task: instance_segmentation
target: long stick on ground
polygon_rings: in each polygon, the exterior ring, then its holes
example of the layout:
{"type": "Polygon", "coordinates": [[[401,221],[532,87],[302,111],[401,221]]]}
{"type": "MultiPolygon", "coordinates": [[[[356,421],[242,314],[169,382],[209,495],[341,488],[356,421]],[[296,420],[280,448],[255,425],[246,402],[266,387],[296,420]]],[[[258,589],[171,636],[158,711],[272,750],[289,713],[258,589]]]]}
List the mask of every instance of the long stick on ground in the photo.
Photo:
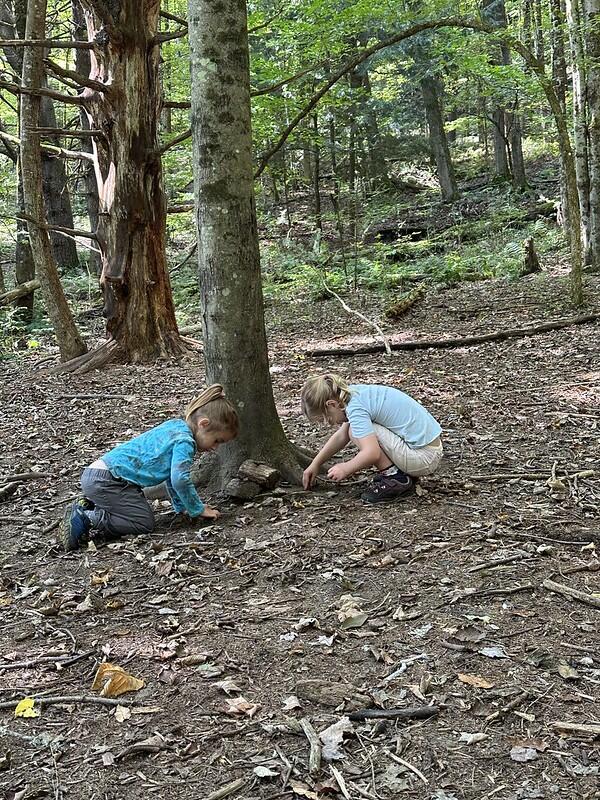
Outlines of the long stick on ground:
{"type": "MultiPolygon", "coordinates": [[[[350,308],[340,296],[332,290],[324,283],[324,287],[328,293],[329,293],[338,300],[344,309],[349,313],[359,317],[361,319],[366,322],[374,328],[382,339],[383,346],[377,346],[376,350],[369,352],[374,352],[385,351],[387,355],[391,355],[391,351],[392,349],[388,340],[380,326],[374,321],[369,319],[359,312],[354,309],[350,308]]],[[[308,353],[311,354],[319,354],[315,351],[314,353],[308,353]]],[[[330,351],[334,353],[338,351],[330,351]]]]}
{"type": "MultiPolygon", "coordinates": [[[[136,704],[140,701],[120,698],[121,699],[111,699],[102,697],[86,695],[75,695],[73,696],[67,695],[65,696],[56,696],[34,697],[28,698],[41,705],[41,706],[64,703],[76,703],[95,704],[108,706],[112,706],[132,704],[136,704]]],[[[23,698],[0,703],[0,709],[7,709],[16,708],[23,698]]]]}
{"type": "Polygon", "coordinates": [[[562,595],[569,599],[573,599],[596,608],[600,608],[600,598],[562,584],[557,583],[549,579],[545,579],[542,585],[549,590],[562,595]]]}
{"type": "MultiPolygon", "coordinates": [[[[490,333],[463,337],[433,340],[410,340],[402,342],[391,342],[391,350],[405,350],[409,351],[434,348],[450,348],[470,346],[493,341],[499,341],[514,338],[523,338],[576,325],[592,323],[600,319],[600,314],[596,313],[572,318],[564,318],[551,322],[529,327],[503,330],[490,333]]],[[[381,345],[373,344],[351,348],[333,348],[317,349],[305,351],[306,355],[314,357],[321,356],[350,356],[382,352],[388,349],[381,345]]]]}
{"type": "Polygon", "coordinates": [[[321,765],[321,744],[317,733],[312,724],[308,718],[301,718],[300,724],[304,733],[310,744],[309,767],[309,771],[311,775],[316,775],[320,771],[321,765]]]}

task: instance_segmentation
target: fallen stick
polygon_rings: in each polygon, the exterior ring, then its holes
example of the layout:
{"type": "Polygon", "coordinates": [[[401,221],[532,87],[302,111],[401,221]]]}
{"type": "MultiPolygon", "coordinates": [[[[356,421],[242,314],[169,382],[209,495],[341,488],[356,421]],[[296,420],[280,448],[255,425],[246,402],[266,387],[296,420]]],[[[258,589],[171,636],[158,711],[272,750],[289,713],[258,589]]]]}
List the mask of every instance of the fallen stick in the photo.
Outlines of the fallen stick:
{"type": "Polygon", "coordinates": [[[213,792],[205,797],[204,800],[220,800],[238,791],[246,784],[246,779],[240,778],[224,786],[220,789],[213,792]]]}
{"type": "Polygon", "coordinates": [[[595,737],[600,737],[600,723],[581,724],[558,721],[550,723],[552,728],[566,733],[580,733],[594,736],[595,737]]]}
{"type": "MultiPolygon", "coordinates": [[[[63,696],[27,697],[42,706],[64,703],[74,703],[95,704],[109,706],[113,706],[129,704],[139,704],[137,700],[118,698],[120,699],[112,699],[87,695],[67,695],[63,696]]],[[[15,700],[0,702],[0,709],[7,709],[16,708],[19,703],[25,698],[15,700]]]]}
{"type": "Polygon", "coordinates": [[[500,566],[510,564],[524,559],[533,558],[532,554],[521,553],[521,554],[511,556],[500,559],[494,561],[486,562],[476,565],[468,569],[468,573],[473,573],[481,570],[490,569],[500,566]]]}
{"type": "Polygon", "coordinates": [[[426,719],[438,714],[440,709],[435,706],[423,706],[410,708],[394,709],[364,709],[351,712],[347,714],[348,718],[352,721],[360,721],[368,719],[426,719]]]}
{"type": "Polygon", "coordinates": [[[420,770],[413,765],[407,761],[392,753],[388,750],[384,748],[384,752],[394,761],[412,772],[420,778],[426,785],[430,782],[428,780],[420,770]]]}
{"type": "MultiPolygon", "coordinates": [[[[392,346],[391,348],[388,339],[379,325],[375,321],[371,320],[361,313],[356,310],[349,307],[341,297],[324,283],[323,285],[326,291],[339,301],[342,306],[347,313],[355,315],[373,327],[379,335],[382,340],[383,344],[377,347],[377,351],[386,352],[387,355],[391,355],[392,346]]],[[[309,355],[315,354],[317,353],[309,353],[309,355]]]]}
{"type": "Polygon", "coordinates": [[[568,599],[573,599],[596,608],[600,608],[600,597],[594,597],[594,596],[581,591],[553,581],[549,579],[545,579],[543,582],[543,587],[551,591],[564,596],[568,599]]]}
{"type": "MultiPolygon", "coordinates": [[[[391,350],[414,350],[435,348],[437,349],[463,347],[494,341],[499,341],[514,338],[523,338],[571,326],[595,322],[600,318],[600,314],[597,313],[570,318],[564,318],[551,322],[525,328],[517,328],[498,331],[492,333],[454,338],[434,340],[410,340],[402,342],[391,342],[391,350]]],[[[314,357],[323,356],[348,356],[384,352],[385,348],[381,345],[374,344],[350,348],[334,348],[316,349],[305,351],[306,355],[314,357]]]]}
{"type": "Polygon", "coordinates": [[[485,718],[485,722],[488,723],[492,722],[504,715],[517,708],[532,696],[532,694],[528,689],[522,692],[505,706],[489,715],[485,718]]]}
{"type": "Polygon", "coordinates": [[[26,481],[33,480],[46,477],[52,477],[50,473],[28,472],[24,473],[18,473],[18,474],[0,477],[0,484],[4,484],[8,482],[18,481],[21,482],[26,481]]]}
{"type": "Polygon", "coordinates": [[[310,744],[309,767],[310,774],[314,776],[320,771],[321,765],[321,744],[317,733],[312,724],[308,718],[301,718],[300,724],[304,733],[310,744]]]}
{"type": "Polygon", "coordinates": [[[40,287],[40,282],[36,279],[24,283],[17,286],[12,290],[6,292],[0,295],[0,306],[7,305],[14,300],[26,295],[31,294],[32,292],[40,287]]]}
{"type": "Polygon", "coordinates": [[[45,664],[50,663],[61,667],[70,665],[89,656],[95,654],[93,650],[73,656],[42,656],[38,658],[26,660],[18,662],[12,662],[0,663],[0,670],[8,670],[22,668],[27,668],[41,664],[45,664]]]}

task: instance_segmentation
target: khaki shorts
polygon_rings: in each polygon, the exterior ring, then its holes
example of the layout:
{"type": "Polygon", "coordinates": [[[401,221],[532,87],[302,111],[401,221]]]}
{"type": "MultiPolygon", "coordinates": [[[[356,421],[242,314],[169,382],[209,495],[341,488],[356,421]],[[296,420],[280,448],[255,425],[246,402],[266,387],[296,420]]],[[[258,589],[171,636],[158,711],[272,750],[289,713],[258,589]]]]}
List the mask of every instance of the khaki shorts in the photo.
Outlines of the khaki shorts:
{"type": "Polygon", "coordinates": [[[412,448],[400,437],[385,427],[374,423],[373,427],[381,449],[396,466],[409,475],[416,477],[428,475],[436,471],[443,456],[443,447],[440,440],[434,445],[428,445],[418,448],[412,448]]]}

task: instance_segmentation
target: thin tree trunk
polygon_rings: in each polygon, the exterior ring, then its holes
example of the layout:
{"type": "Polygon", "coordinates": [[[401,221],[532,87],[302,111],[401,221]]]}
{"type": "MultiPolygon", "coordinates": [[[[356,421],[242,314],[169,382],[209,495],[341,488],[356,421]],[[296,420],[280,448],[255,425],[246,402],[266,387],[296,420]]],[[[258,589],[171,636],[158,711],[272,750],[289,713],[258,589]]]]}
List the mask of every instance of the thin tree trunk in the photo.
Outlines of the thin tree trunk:
{"type": "Polygon", "coordinates": [[[207,380],[221,382],[237,407],[241,418],[241,435],[219,453],[222,473],[231,474],[249,457],[278,467],[285,477],[298,479],[300,471],[298,456],[286,438],[275,408],[267,352],[253,177],[248,39],[245,4],[235,0],[189,0],[189,30],[192,84],[193,156],[199,244],[198,251],[207,380]]]}
{"type": "Polygon", "coordinates": [[[587,87],[587,97],[589,113],[589,163],[590,185],[590,216],[591,226],[590,249],[590,262],[595,270],[600,269],[600,0],[584,0],[586,49],[588,62],[587,87]]]}
{"type": "MultiPolygon", "coordinates": [[[[551,29],[550,33],[551,61],[553,86],[563,113],[566,114],[567,79],[567,70],[565,52],[564,27],[565,23],[564,4],[563,0],[550,0],[551,29]]],[[[566,198],[566,178],[561,168],[560,175],[560,191],[563,228],[568,239],[570,235],[571,228],[567,215],[568,214],[566,198]]]]}
{"type": "Polygon", "coordinates": [[[506,118],[509,130],[508,135],[510,146],[512,177],[513,184],[517,189],[524,190],[528,187],[522,146],[522,136],[521,117],[517,110],[518,104],[516,102],[514,111],[506,114],[506,118]]]}
{"type": "Polygon", "coordinates": [[[581,233],[583,248],[584,262],[588,264],[591,260],[590,250],[591,232],[590,199],[590,180],[588,158],[588,147],[589,135],[587,115],[585,54],[583,38],[580,0],[567,0],[566,4],[571,54],[573,98],[574,141],[575,161],[581,218],[581,233]]]}
{"type": "MultiPolygon", "coordinates": [[[[42,164],[38,135],[30,130],[40,125],[40,97],[26,92],[21,98],[20,125],[24,202],[26,213],[34,221],[28,222],[30,242],[37,268],[37,274],[50,319],[53,326],[62,360],[72,359],[83,354],[86,348],[80,336],[65,298],[54,259],[50,239],[45,228],[46,221],[42,189],[42,164]]],[[[25,48],[23,58],[22,87],[35,90],[41,85],[43,73],[43,51],[37,47],[25,48]]],[[[45,39],[46,0],[29,0],[25,37],[31,39],[45,39]]]]}
{"type": "Polygon", "coordinates": [[[321,178],[320,173],[320,152],[319,139],[318,116],[315,112],[313,119],[314,143],[313,142],[314,154],[313,187],[314,193],[314,204],[315,226],[319,231],[322,231],[321,204],[320,183],[321,178]]]}
{"type": "MultiPolygon", "coordinates": [[[[82,165],[84,176],[85,197],[88,216],[91,231],[96,232],[98,228],[98,213],[99,207],[98,188],[93,164],[85,160],[82,165]]],[[[72,0],[72,8],[74,28],[74,38],[82,41],[87,40],[85,18],[80,0],[72,0]]],[[[75,67],[78,74],[89,75],[91,70],[90,56],[89,51],[82,49],[75,49],[75,67]]],[[[102,269],[102,265],[96,242],[88,251],[88,268],[96,275],[100,276],[102,269]]],[[[83,107],[80,111],[80,121],[82,129],[86,130],[90,129],[88,117],[83,107]]],[[[90,139],[83,139],[80,144],[80,148],[84,151],[92,153],[94,148],[90,139]]]]}
{"type": "Polygon", "coordinates": [[[442,198],[446,202],[453,202],[459,194],[443,122],[443,118],[440,103],[440,83],[438,79],[427,75],[421,79],[420,83],[429,131],[430,143],[435,160],[442,198]]]}
{"type": "MultiPolygon", "coordinates": [[[[17,219],[16,226],[15,269],[15,281],[17,285],[28,283],[35,278],[35,264],[32,251],[27,224],[23,219],[17,219]]],[[[18,298],[14,301],[14,307],[17,311],[18,317],[23,323],[28,324],[33,319],[34,291],[28,294],[18,298]]],[[[16,169],[17,175],[17,209],[20,214],[25,213],[25,205],[23,193],[23,179],[21,163],[21,156],[19,156],[16,169]]]]}

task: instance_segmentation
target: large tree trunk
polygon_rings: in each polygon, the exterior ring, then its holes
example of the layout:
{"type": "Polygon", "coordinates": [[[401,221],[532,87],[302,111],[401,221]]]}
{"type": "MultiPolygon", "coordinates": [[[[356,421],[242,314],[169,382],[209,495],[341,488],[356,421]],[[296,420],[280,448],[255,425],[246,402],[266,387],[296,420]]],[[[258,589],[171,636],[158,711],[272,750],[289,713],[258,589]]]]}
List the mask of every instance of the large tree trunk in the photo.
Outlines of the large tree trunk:
{"type": "Polygon", "coordinates": [[[120,355],[129,361],[139,362],[181,353],[185,348],[178,334],[165,254],[166,206],[157,132],[161,105],[159,72],[160,50],[155,37],[158,31],[160,0],[115,0],[109,4],[90,0],[82,0],[86,18],[88,38],[98,43],[92,55],[90,78],[106,85],[104,91],[86,87],[82,93],[91,128],[102,130],[104,135],[93,138],[95,169],[99,200],[98,240],[102,263],[101,284],[104,294],[108,338],[119,346],[120,355]],[[96,5],[103,12],[104,20],[95,13],[96,5]]]}
{"type": "Polygon", "coordinates": [[[587,97],[589,113],[589,155],[591,236],[590,241],[590,261],[595,270],[600,269],[600,0],[584,0],[584,7],[586,27],[586,46],[588,63],[587,88],[587,97]]]}
{"type": "MultiPolygon", "coordinates": [[[[28,223],[29,235],[41,288],[63,361],[82,355],[85,351],[85,346],[76,327],[64,295],[53,256],[51,244],[47,229],[42,189],[42,167],[39,138],[31,129],[39,126],[40,116],[40,97],[26,92],[21,98],[20,120],[21,140],[21,154],[25,211],[30,219],[28,223]]],[[[43,53],[40,47],[30,47],[25,49],[23,57],[22,86],[26,89],[36,89],[41,85],[43,73],[43,53]]],[[[45,39],[46,0],[29,0],[27,14],[26,39],[45,39]]]]}
{"type": "Polygon", "coordinates": [[[222,472],[231,475],[246,458],[264,461],[279,469],[287,479],[298,479],[300,470],[298,455],[286,438],[275,408],[268,361],[253,180],[248,47],[245,3],[234,0],[189,0],[189,33],[191,53],[193,154],[197,211],[199,268],[207,382],[220,381],[240,412],[241,436],[220,451],[222,472]]]}
{"type": "MultiPolygon", "coordinates": [[[[550,0],[550,7],[551,27],[550,36],[552,77],[554,89],[561,107],[563,114],[566,114],[567,75],[564,32],[565,22],[564,5],[563,0],[550,0]]],[[[560,187],[563,228],[568,238],[570,234],[570,224],[567,217],[566,184],[566,178],[561,168],[560,179],[560,187]]]]}
{"type": "Polygon", "coordinates": [[[430,75],[422,78],[420,82],[423,100],[425,108],[429,132],[430,143],[436,164],[439,183],[443,200],[450,203],[457,198],[459,194],[443,122],[443,117],[440,102],[440,81],[430,75]]]}

